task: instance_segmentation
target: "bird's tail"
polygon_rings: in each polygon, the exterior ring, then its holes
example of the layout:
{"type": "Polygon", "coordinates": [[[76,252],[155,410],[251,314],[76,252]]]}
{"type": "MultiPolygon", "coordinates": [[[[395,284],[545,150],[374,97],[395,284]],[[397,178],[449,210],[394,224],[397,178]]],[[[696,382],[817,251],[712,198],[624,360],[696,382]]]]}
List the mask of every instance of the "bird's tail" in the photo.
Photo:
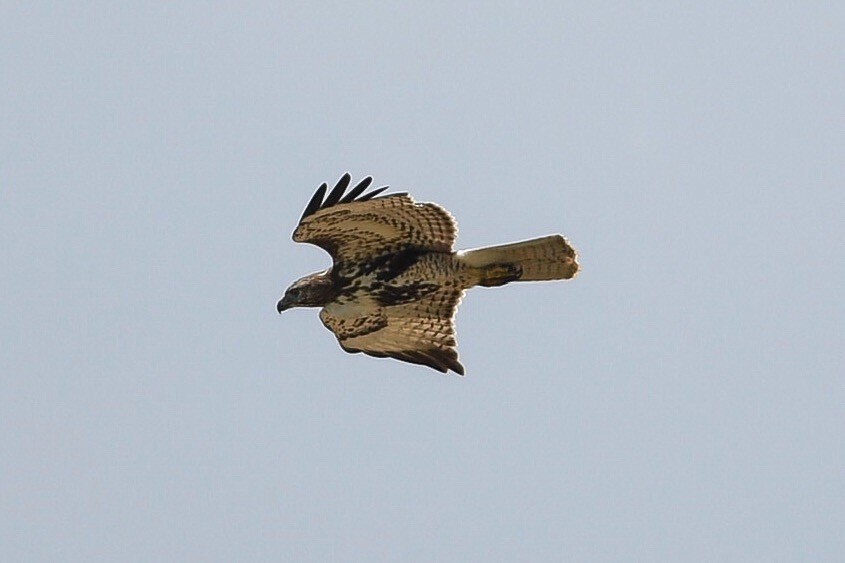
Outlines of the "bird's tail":
{"type": "Polygon", "coordinates": [[[512,281],[534,281],[568,279],[574,277],[578,271],[577,254],[562,235],[551,235],[540,238],[495,246],[462,251],[457,254],[459,260],[478,273],[478,285],[489,287],[503,285],[512,281]]]}

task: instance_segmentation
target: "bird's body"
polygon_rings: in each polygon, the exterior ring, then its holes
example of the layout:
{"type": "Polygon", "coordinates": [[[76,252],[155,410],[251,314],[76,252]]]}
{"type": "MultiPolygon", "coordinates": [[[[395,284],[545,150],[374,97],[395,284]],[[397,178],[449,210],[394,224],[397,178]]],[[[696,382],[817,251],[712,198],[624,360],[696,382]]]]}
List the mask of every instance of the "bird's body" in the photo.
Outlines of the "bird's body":
{"type": "Polygon", "coordinates": [[[417,203],[406,194],[393,194],[377,197],[386,187],[363,194],[372,180],[368,177],[343,197],[351,179],[347,173],[326,198],[327,185],[322,185],[307,206],[293,237],[295,241],[314,243],[331,252],[334,262],[332,267],[294,282],[277,305],[279,312],[294,306],[320,306],[320,319],[337,337],[342,348],[349,352],[361,352],[378,357],[390,357],[431,367],[443,372],[450,370],[462,375],[464,370],[457,357],[453,318],[464,291],[478,285],[490,287],[517,281],[569,279],[579,270],[575,252],[561,235],[554,235],[517,243],[458,252],[451,250],[458,229],[454,220],[443,208],[431,203],[417,203]]]}

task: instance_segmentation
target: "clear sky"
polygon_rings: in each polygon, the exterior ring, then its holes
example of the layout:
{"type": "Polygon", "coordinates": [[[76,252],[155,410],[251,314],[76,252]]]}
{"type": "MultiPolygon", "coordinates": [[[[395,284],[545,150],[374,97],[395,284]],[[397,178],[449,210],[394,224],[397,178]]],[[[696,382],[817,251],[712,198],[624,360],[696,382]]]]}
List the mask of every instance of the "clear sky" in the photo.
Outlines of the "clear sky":
{"type": "Polygon", "coordinates": [[[845,550],[845,312],[843,250],[845,227],[845,13],[822,2],[575,3],[380,4],[252,2],[221,5],[7,2],[0,9],[0,504],[0,558],[4,561],[328,561],[809,561],[840,560],[845,550]],[[330,263],[321,249],[293,243],[289,235],[316,186],[348,172],[446,206],[460,221],[460,249],[561,232],[579,249],[583,271],[576,280],[470,290],[456,318],[464,379],[404,363],[344,353],[311,309],[277,315],[274,304],[290,281],[330,263]]]}

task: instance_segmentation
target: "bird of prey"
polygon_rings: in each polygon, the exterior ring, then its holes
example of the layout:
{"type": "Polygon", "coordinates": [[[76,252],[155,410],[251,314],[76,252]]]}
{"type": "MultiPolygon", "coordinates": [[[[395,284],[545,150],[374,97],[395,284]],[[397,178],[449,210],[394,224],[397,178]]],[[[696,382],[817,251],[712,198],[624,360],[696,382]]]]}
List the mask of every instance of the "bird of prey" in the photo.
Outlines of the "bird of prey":
{"type": "Polygon", "coordinates": [[[368,176],[346,193],[352,179],[347,172],[327,195],[327,183],[320,185],[308,204],[293,234],[293,241],[314,244],[328,251],[334,261],[331,267],[295,281],[276,304],[279,313],[294,307],[322,307],[319,316],[324,325],[334,333],[343,351],[379,357],[390,357],[407,362],[424,365],[445,373],[465,374],[456,350],[454,315],[465,290],[475,286],[494,287],[512,282],[569,279],[578,272],[577,254],[564,237],[557,234],[520,242],[456,252],[453,247],[457,232],[456,220],[444,209],[433,203],[416,203],[406,192],[381,195],[388,186],[367,191],[373,180],[368,176]]]}

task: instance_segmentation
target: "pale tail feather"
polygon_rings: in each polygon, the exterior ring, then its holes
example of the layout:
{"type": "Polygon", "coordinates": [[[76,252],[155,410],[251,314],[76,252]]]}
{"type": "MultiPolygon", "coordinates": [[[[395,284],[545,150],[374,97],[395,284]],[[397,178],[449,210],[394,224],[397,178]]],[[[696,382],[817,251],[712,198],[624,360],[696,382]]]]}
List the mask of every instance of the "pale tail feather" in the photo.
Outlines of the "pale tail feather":
{"type": "Polygon", "coordinates": [[[488,286],[502,285],[511,281],[534,281],[568,279],[573,278],[579,269],[576,252],[562,235],[550,235],[541,238],[489,247],[467,250],[458,253],[459,259],[466,265],[478,270],[479,280],[478,284],[488,286]]]}

